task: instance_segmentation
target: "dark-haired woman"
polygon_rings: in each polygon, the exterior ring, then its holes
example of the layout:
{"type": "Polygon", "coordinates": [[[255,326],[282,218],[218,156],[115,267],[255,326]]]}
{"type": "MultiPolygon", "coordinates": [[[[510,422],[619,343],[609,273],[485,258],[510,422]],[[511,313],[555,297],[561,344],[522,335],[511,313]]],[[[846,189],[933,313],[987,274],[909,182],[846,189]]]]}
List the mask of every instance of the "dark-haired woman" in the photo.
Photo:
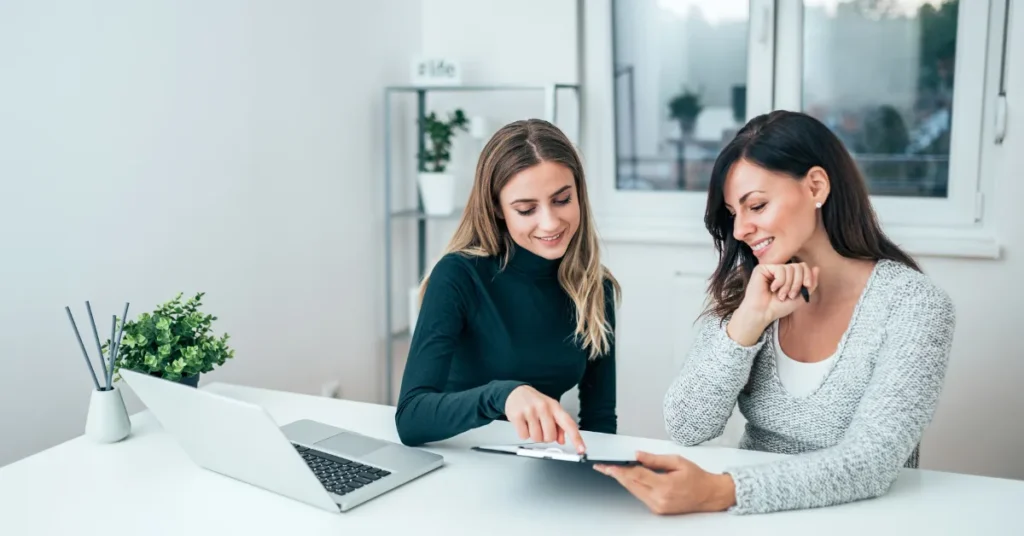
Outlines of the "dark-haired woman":
{"type": "Polygon", "coordinates": [[[757,513],[828,506],[879,496],[887,492],[903,467],[917,468],[920,438],[931,420],[942,388],[954,330],[955,310],[947,294],[919,270],[918,265],[883,234],[873,212],[865,183],[849,153],[826,126],[806,114],[778,111],[752,119],[720,154],[713,169],[705,220],[721,259],[711,279],[709,302],[702,327],[686,361],[663,400],[666,429],[676,442],[694,446],[719,436],[737,403],[747,422],[740,448],[792,455],[778,461],[752,466],[727,468],[722,474],[710,474],[682,457],[638,454],[645,468],[601,467],[659,514],[726,510],[736,513],[757,513]]]}

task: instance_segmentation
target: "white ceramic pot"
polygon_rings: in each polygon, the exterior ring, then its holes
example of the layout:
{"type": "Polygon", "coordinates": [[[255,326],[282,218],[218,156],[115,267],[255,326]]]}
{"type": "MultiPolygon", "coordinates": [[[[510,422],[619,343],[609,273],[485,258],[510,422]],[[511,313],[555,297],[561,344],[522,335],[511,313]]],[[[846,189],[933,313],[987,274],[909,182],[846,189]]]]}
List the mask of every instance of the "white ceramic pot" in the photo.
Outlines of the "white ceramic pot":
{"type": "Polygon", "coordinates": [[[437,216],[450,215],[455,209],[455,178],[452,174],[432,172],[421,172],[418,176],[418,184],[424,207],[424,212],[428,215],[437,216]]]}
{"type": "Polygon", "coordinates": [[[86,436],[99,443],[111,443],[119,441],[128,436],[131,426],[121,392],[116,385],[110,390],[92,390],[85,430],[86,436]]]}

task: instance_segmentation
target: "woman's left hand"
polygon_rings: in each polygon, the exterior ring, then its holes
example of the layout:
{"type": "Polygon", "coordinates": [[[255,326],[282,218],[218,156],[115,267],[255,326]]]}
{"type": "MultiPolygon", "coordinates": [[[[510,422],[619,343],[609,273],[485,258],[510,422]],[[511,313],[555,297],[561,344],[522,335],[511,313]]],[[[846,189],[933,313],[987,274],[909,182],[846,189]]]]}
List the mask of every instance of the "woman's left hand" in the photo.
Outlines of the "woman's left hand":
{"type": "Polygon", "coordinates": [[[643,465],[634,467],[595,465],[595,470],[614,478],[635,496],[647,505],[652,512],[660,515],[723,511],[735,504],[735,487],[731,476],[727,474],[713,474],[705,471],[692,462],[678,455],[656,455],[639,451],[636,459],[643,465]]]}

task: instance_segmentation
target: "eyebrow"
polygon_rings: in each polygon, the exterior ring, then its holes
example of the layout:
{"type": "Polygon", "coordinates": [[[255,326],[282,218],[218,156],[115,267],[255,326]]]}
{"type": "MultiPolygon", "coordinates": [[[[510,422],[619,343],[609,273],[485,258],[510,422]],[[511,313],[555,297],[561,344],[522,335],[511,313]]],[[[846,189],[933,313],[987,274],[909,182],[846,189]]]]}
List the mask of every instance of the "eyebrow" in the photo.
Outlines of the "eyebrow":
{"type": "MultiPolygon", "coordinates": [[[[742,196],[741,196],[739,200],[739,204],[741,205],[746,201],[749,196],[755,193],[765,193],[764,191],[760,190],[753,190],[746,193],[742,196]]],[[[728,202],[725,206],[729,206],[728,202]]]]}
{"type": "MultiPolygon", "coordinates": [[[[549,196],[554,197],[570,189],[573,185],[566,185],[561,188],[549,196]]],[[[511,202],[510,204],[524,203],[529,202],[536,202],[536,199],[530,199],[524,198],[522,199],[518,199],[511,202]]]]}

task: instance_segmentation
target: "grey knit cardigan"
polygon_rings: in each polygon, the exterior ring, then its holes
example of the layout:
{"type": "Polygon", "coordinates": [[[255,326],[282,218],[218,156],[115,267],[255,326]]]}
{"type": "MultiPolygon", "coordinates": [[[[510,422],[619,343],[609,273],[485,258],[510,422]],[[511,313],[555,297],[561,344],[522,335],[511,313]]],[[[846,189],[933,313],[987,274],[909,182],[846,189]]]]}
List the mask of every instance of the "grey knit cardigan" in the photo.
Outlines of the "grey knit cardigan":
{"type": "Polygon", "coordinates": [[[777,376],[773,346],[774,329],[769,327],[752,347],[743,347],[726,335],[727,319],[707,317],[679,373],[664,398],[664,419],[670,438],[685,445],[696,445],[720,436],[736,404],[748,422],[739,448],[795,455],[771,463],[727,468],[736,485],[736,505],[729,510],[734,513],[760,513],[834,505],[883,495],[904,467],[916,468],[921,435],[932,419],[944,382],[955,325],[955,309],[948,295],[926,276],[900,263],[885,260],[877,262],[838,346],[835,361],[819,388],[803,398],[788,394],[777,376]]]}

